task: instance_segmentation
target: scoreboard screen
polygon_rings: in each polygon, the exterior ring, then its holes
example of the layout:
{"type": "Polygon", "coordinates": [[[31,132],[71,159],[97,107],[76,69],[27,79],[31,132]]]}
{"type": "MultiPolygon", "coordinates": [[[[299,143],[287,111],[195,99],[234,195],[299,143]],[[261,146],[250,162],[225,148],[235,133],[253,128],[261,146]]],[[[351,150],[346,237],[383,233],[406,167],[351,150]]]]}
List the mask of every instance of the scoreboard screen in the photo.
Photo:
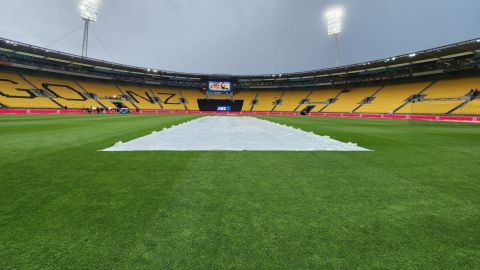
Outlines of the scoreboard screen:
{"type": "Polygon", "coordinates": [[[213,81],[209,81],[208,85],[209,85],[208,89],[212,92],[231,92],[231,82],[213,81]]]}

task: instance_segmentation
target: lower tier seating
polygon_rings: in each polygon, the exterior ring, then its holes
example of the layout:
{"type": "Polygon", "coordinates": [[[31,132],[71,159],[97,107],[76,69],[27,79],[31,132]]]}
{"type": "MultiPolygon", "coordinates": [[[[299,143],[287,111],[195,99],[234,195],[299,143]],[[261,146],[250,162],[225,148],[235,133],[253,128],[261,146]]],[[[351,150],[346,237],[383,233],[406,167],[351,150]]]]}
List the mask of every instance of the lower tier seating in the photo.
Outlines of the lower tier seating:
{"type": "Polygon", "coordinates": [[[126,95],[129,97],[130,101],[134,104],[136,108],[147,110],[158,110],[161,108],[160,104],[156,101],[154,93],[150,88],[146,86],[130,85],[118,85],[119,89],[126,95]]]}
{"type": "Polygon", "coordinates": [[[153,94],[158,98],[162,108],[168,110],[185,110],[185,106],[182,102],[182,97],[180,91],[181,90],[166,88],[152,88],[153,94]]]}
{"type": "Polygon", "coordinates": [[[242,91],[234,93],[234,99],[237,100],[241,100],[245,101],[243,103],[242,111],[251,111],[252,105],[253,107],[253,102],[258,92],[256,91],[242,91]]]}
{"type": "Polygon", "coordinates": [[[303,110],[308,106],[314,106],[314,110],[312,110],[316,112],[320,111],[329,104],[329,100],[336,98],[341,92],[341,90],[339,89],[323,89],[321,90],[315,90],[310,93],[311,94],[306,97],[306,104],[300,107],[301,108],[297,111],[301,111],[303,110]]]}
{"type": "Polygon", "coordinates": [[[73,109],[81,109],[96,108],[102,106],[97,102],[88,96],[84,89],[83,89],[73,80],[60,79],[52,77],[40,76],[25,76],[27,80],[33,84],[37,89],[41,89],[48,92],[52,96],[52,100],[59,104],[64,108],[73,109]]]}
{"type": "Polygon", "coordinates": [[[455,111],[453,114],[458,115],[480,115],[480,99],[477,99],[470,102],[469,102],[462,107],[455,111]]]}
{"type": "Polygon", "coordinates": [[[181,92],[185,100],[187,109],[196,111],[199,110],[198,103],[197,99],[205,99],[206,97],[205,93],[201,92],[200,90],[182,89],[181,92]]]}
{"type": "Polygon", "coordinates": [[[360,106],[365,98],[369,97],[377,91],[380,87],[368,87],[364,88],[359,88],[348,90],[344,90],[338,97],[336,101],[328,106],[321,111],[326,113],[331,112],[336,113],[341,112],[345,112],[350,113],[360,106]]]}
{"type": "Polygon", "coordinates": [[[311,91],[299,90],[291,90],[289,91],[285,91],[282,97],[281,102],[281,103],[276,106],[274,111],[279,112],[287,112],[298,111],[298,109],[302,104],[302,100],[303,102],[311,91]]]}
{"type": "Polygon", "coordinates": [[[43,109],[57,109],[61,107],[48,98],[44,97],[40,97],[32,90],[35,88],[18,75],[14,73],[8,73],[2,72],[0,75],[0,103],[7,107],[12,108],[20,108],[43,109]]]}
{"type": "Polygon", "coordinates": [[[468,94],[472,92],[475,89],[480,89],[480,78],[458,78],[460,79],[443,80],[437,81],[427,89],[419,94],[416,101],[408,104],[396,112],[398,113],[409,114],[445,114],[449,113],[456,114],[462,114],[462,110],[460,106],[466,102],[468,94]]]}
{"type": "Polygon", "coordinates": [[[260,91],[258,95],[257,94],[256,102],[253,108],[254,111],[263,112],[271,112],[274,108],[276,104],[275,102],[280,99],[283,93],[284,92],[276,91],[260,91]]]}
{"type": "MultiPolygon", "coordinates": [[[[409,83],[394,83],[369,87],[316,89],[247,90],[234,91],[233,96],[219,95],[209,95],[208,99],[233,100],[243,100],[242,111],[275,112],[299,112],[309,108],[313,112],[338,113],[377,113],[422,114],[480,115],[480,103],[478,92],[480,88],[480,77],[471,77],[409,83]]],[[[126,107],[131,109],[156,110],[198,110],[198,100],[208,98],[203,90],[195,89],[177,89],[137,84],[118,84],[114,82],[53,76],[23,74],[1,71],[0,76],[0,107],[15,108],[42,108],[57,109],[61,108],[80,109],[103,107],[107,108],[126,107]]]]}
{"type": "Polygon", "coordinates": [[[393,113],[397,109],[403,105],[407,99],[413,95],[417,94],[427,87],[430,84],[427,82],[425,83],[416,83],[396,85],[387,85],[373,97],[375,98],[369,103],[365,104],[355,112],[362,113],[393,113]]]}

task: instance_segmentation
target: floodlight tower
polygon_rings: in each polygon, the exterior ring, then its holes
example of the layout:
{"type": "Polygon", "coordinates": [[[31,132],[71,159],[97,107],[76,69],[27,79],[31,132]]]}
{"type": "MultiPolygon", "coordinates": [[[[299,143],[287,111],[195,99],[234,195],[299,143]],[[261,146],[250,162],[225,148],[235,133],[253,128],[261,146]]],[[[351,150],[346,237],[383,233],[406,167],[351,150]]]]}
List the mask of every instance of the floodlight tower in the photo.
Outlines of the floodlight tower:
{"type": "Polygon", "coordinates": [[[82,57],[87,57],[88,51],[89,28],[90,22],[94,22],[97,21],[98,9],[99,4],[100,0],[82,0],[81,7],[80,5],[81,16],[85,23],[84,26],[84,31],[82,49],[82,57]]]}
{"type": "Polygon", "coordinates": [[[340,8],[335,8],[330,10],[326,12],[328,31],[328,35],[333,37],[335,41],[336,53],[336,66],[338,67],[340,63],[340,56],[339,39],[339,35],[341,32],[342,28],[342,24],[343,10],[340,8]]]}

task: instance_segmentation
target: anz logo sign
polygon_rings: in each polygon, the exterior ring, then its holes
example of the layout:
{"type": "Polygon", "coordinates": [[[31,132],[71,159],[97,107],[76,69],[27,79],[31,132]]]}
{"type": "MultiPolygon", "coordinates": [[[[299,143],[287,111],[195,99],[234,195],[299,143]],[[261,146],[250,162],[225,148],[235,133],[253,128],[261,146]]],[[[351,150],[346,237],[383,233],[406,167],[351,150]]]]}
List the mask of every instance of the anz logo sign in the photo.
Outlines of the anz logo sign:
{"type": "Polygon", "coordinates": [[[218,106],[217,108],[217,112],[218,111],[230,112],[231,110],[231,106],[218,106]]]}

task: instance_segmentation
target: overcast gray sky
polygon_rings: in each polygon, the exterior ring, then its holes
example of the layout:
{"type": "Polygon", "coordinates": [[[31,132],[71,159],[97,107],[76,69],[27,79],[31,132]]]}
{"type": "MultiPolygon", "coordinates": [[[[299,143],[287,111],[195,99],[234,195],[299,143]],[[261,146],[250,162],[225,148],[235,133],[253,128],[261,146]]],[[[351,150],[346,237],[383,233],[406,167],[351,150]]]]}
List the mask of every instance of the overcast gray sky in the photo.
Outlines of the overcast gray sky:
{"type": "MultiPolygon", "coordinates": [[[[480,37],[480,0],[474,0],[237,0],[103,0],[98,21],[92,25],[89,56],[121,63],[166,70],[205,73],[256,74],[279,73],[310,70],[335,66],[334,41],[327,36],[325,10],[336,5],[343,6],[345,14],[344,30],[340,37],[341,53],[341,64],[348,64],[392,56],[480,37]]],[[[79,10],[80,0],[0,0],[2,11],[0,18],[0,36],[15,40],[62,51],[80,54],[82,34],[79,10]],[[71,35],[64,36],[76,29],[71,35]]]]}

